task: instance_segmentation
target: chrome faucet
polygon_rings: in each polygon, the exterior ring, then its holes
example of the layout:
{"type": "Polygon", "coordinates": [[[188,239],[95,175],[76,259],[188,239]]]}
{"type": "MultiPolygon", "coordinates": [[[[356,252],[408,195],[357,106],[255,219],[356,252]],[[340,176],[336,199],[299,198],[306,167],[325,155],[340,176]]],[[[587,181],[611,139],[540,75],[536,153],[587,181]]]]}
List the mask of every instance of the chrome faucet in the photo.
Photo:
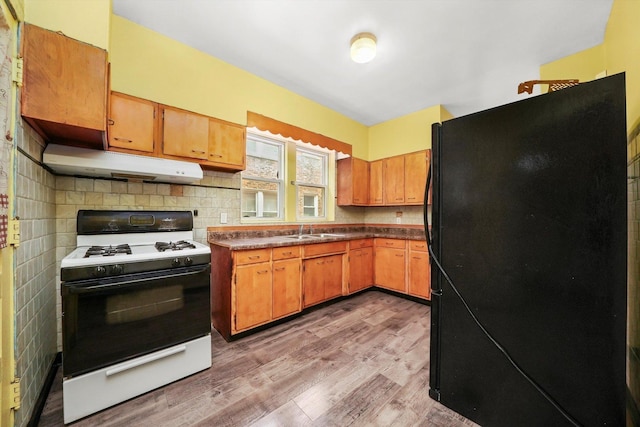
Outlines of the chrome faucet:
{"type": "Polygon", "coordinates": [[[302,235],[303,231],[303,225],[302,223],[299,227],[299,235],[302,235]]]}
{"type": "Polygon", "coordinates": [[[309,224],[309,234],[313,234],[313,224],[309,224]]]}

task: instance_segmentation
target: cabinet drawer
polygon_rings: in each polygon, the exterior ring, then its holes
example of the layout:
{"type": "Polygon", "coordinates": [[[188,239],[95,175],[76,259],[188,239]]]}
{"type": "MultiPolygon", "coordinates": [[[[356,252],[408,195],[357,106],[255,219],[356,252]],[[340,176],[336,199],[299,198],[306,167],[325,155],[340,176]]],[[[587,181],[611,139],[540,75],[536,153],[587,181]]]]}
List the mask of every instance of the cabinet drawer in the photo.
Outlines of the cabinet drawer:
{"type": "Polygon", "coordinates": [[[410,241],[410,250],[414,251],[427,252],[428,250],[426,241],[410,241]]]}
{"type": "Polygon", "coordinates": [[[339,241],[341,242],[319,243],[321,244],[305,245],[304,248],[304,258],[308,258],[326,254],[338,253],[342,253],[346,252],[347,242],[345,241],[339,241]]]}
{"type": "Polygon", "coordinates": [[[265,248],[267,249],[258,249],[254,250],[238,251],[234,253],[235,257],[235,261],[236,265],[241,265],[257,263],[270,261],[271,257],[271,249],[265,248]]]}
{"type": "Polygon", "coordinates": [[[375,246],[378,247],[394,248],[401,249],[405,249],[406,244],[405,240],[395,239],[380,238],[376,238],[375,241],[375,246]]]}
{"type": "Polygon", "coordinates": [[[356,249],[366,247],[372,247],[373,245],[373,239],[368,238],[370,239],[358,239],[350,241],[350,249],[356,249]]]}
{"type": "Polygon", "coordinates": [[[300,258],[300,246],[293,246],[291,247],[279,247],[273,248],[272,258],[274,261],[279,260],[294,258],[300,258]]]}

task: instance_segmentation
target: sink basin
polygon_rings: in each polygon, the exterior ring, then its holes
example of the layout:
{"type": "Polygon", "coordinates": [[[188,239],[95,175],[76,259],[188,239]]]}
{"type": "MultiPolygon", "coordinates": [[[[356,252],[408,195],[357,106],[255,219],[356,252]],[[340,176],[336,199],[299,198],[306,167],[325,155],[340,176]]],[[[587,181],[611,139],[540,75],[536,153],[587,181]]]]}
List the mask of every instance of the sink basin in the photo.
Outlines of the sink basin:
{"type": "Polygon", "coordinates": [[[319,238],[332,237],[342,237],[346,236],[344,234],[328,233],[321,233],[317,234],[311,234],[308,236],[314,236],[319,238]]]}
{"type": "Polygon", "coordinates": [[[319,235],[314,235],[307,234],[303,235],[299,235],[283,236],[286,238],[295,239],[297,240],[314,239],[319,237],[319,235]]]}

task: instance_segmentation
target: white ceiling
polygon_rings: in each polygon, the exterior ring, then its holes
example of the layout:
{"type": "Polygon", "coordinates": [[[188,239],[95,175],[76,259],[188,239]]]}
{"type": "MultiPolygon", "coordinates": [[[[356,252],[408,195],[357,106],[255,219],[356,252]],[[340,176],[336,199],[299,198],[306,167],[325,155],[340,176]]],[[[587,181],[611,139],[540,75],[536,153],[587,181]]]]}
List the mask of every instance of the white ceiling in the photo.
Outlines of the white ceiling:
{"type": "Polygon", "coordinates": [[[518,82],[538,79],[540,65],[602,43],[613,0],[134,0],[113,0],[114,13],[191,46],[339,112],[365,125],[372,125],[442,103],[455,117],[521,99],[527,95],[517,95],[518,82]],[[349,42],[354,35],[364,31],[373,32],[378,40],[378,54],[371,63],[357,64],[349,59],[349,42]]]}

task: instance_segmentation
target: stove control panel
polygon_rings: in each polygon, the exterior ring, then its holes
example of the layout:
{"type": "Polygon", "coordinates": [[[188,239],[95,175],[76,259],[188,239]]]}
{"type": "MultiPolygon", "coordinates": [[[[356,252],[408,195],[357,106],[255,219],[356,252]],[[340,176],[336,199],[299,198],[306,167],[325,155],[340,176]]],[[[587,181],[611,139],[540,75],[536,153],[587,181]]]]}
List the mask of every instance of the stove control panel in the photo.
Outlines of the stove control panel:
{"type": "Polygon", "coordinates": [[[61,280],[65,282],[72,281],[96,279],[117,276],[171,269],[182,267],[187,267],[206,264],[210,263],[210,254],[193,254],[188,256],[170,257],[166,257],[158,259],[151,259],[143,261],[129,262],[120,262],[113,264],[105,264],[89,266],[67,267],[61,269],[61,280]]]}

